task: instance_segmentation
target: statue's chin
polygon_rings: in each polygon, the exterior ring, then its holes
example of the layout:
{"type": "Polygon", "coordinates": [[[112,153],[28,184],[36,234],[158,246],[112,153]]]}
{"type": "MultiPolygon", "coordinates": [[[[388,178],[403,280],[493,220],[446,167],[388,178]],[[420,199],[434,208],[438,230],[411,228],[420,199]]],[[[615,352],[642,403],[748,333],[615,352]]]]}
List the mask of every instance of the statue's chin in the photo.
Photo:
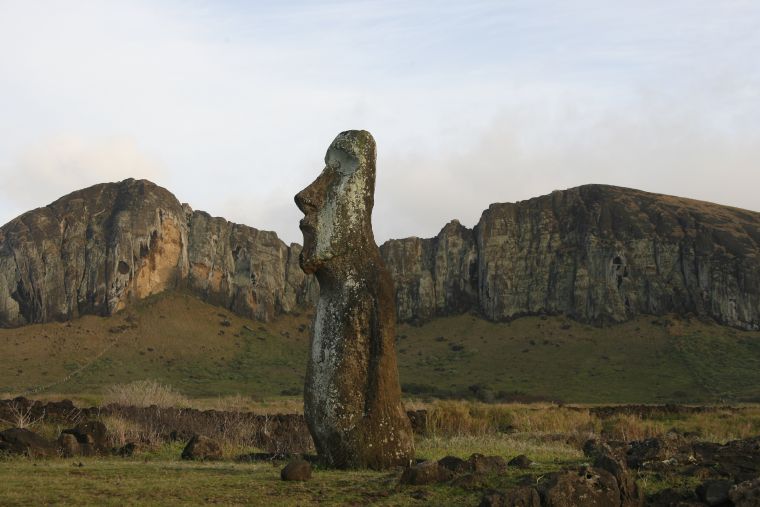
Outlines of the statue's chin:
{"type": "Polygon", "coordinates": [[[316,271],[316,267],[313,265],[311,257],[304,255],[304,252],[302,251],[299,256],[299,264],[302,270],[307,274],[312,274],[316,271]]]}

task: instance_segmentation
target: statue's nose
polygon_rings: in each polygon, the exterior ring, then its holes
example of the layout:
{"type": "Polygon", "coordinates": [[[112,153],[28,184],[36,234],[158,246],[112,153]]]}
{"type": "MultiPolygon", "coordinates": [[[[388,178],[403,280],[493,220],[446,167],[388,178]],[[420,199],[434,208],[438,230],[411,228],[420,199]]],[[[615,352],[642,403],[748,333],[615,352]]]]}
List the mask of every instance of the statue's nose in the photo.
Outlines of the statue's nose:
{"type": "Polygon", "coordinates": [[[309,186],[297,194],[296,194],[294,199],[297,206],[304,214],[317,209],[317,204],[315,200],[315,195],[311,186],[309,186]]]}

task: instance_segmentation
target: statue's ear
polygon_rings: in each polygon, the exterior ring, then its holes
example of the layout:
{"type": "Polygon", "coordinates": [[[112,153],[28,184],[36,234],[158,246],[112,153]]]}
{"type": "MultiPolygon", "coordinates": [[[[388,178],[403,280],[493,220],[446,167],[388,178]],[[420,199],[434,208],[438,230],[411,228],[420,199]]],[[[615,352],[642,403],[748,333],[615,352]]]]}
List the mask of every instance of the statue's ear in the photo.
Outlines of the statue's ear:
{"type": "Polygon", "coordinates": [[[344,175],[351,175],[359,168],[359,160],[354,156],[338,148],[330,147],[328,150],[326,157],[326,164],[344,175]]]}

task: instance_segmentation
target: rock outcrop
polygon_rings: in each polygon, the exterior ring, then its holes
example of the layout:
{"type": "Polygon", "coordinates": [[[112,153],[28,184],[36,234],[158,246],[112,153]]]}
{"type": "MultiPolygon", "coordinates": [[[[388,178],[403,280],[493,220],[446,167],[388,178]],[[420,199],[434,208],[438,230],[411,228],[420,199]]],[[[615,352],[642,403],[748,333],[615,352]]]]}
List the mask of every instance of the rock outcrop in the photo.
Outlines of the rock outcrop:
{"type": "Polygon", "coordinates": [[[240,314],[266,320],[314,300],[316,285],[300,271],[297,264],[300,245],[287,246],[273,233],[231,223],[180,204],[170,192],[148,181],[129,179],[118,183],[101,184],[69,194],[49,205],[24,214],[0,228],[0,326],[12,326],[73,318],[85,314],[109,315],[126,307],[135,301],[168,289],[188,287],[205,300],[224,306],[240,314]]]}
{"type": "Polygon", "coordinates": [[[749,330],[760,329],[760,213],[692,200],[603,185],[587,185],[516,203],[491,204],[472,231],[452,221],[436,238],[391,240],[380,249],[395,279],[399,317],[404,320],[421,320],[471,309],[491,320],[506,320],[524,315],[564,314],[584,322],[599,324],[622,322],[641,314],[692,314],[712,318],[723,324],[749,330]]]}
{"type": "MultiPolygon", "coordinates": [[[[599,324],[621,322],[640,314],[694,314],[742,329],[760,329],[760,213],[703,202],[603,185],[587,185],[516,203],[492,204],[472,230],[453,220],[435,238],[390,240],[381,246],[381,254],[395,282],[396,310],[400,321],[421,322],[436,316],[474,311],[491,320],[505,320],[532,314],[565,314],[583,322],[599,324]]],[[[202,298],[241,314],[265,320],[317,301],[318,285],[298,268],[299,244],[285,245],[274,233],[234,224],[180,204],[170,192],[147,181],[127,180],[95,186],[74,192],[45,207],[24,214],[0,228],[0,327],[69,319],[84,314],[111,314],[146,296],[177,287],[187,287],[202,298]]]]}

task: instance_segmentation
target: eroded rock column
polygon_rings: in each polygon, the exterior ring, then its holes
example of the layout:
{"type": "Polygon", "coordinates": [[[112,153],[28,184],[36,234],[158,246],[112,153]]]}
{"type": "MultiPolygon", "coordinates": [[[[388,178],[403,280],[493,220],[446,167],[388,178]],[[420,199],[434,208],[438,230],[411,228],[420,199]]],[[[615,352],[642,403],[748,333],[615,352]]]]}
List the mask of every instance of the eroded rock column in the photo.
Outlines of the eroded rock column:
{"type": "Polygon", "coordinates": [[[347,131],[338,135],[328,149],[325,159],[325,167],[319,177],[295,197],[296,204],[305,215],[300,224],[304,237],[304,246],[300,256],[300,267],[308,274],[315,274],[320,287],[309,357],[305,390],[305,416],[319,455],[328,465],[343,468],[382,468],[408,464],[414,455],[412,429],[401,403],[395,347],[395,308],[393,282],[383,262],[373,236],[371,217],[374,199],[376,148],[374,138],[367,131],[347,131]]]}

